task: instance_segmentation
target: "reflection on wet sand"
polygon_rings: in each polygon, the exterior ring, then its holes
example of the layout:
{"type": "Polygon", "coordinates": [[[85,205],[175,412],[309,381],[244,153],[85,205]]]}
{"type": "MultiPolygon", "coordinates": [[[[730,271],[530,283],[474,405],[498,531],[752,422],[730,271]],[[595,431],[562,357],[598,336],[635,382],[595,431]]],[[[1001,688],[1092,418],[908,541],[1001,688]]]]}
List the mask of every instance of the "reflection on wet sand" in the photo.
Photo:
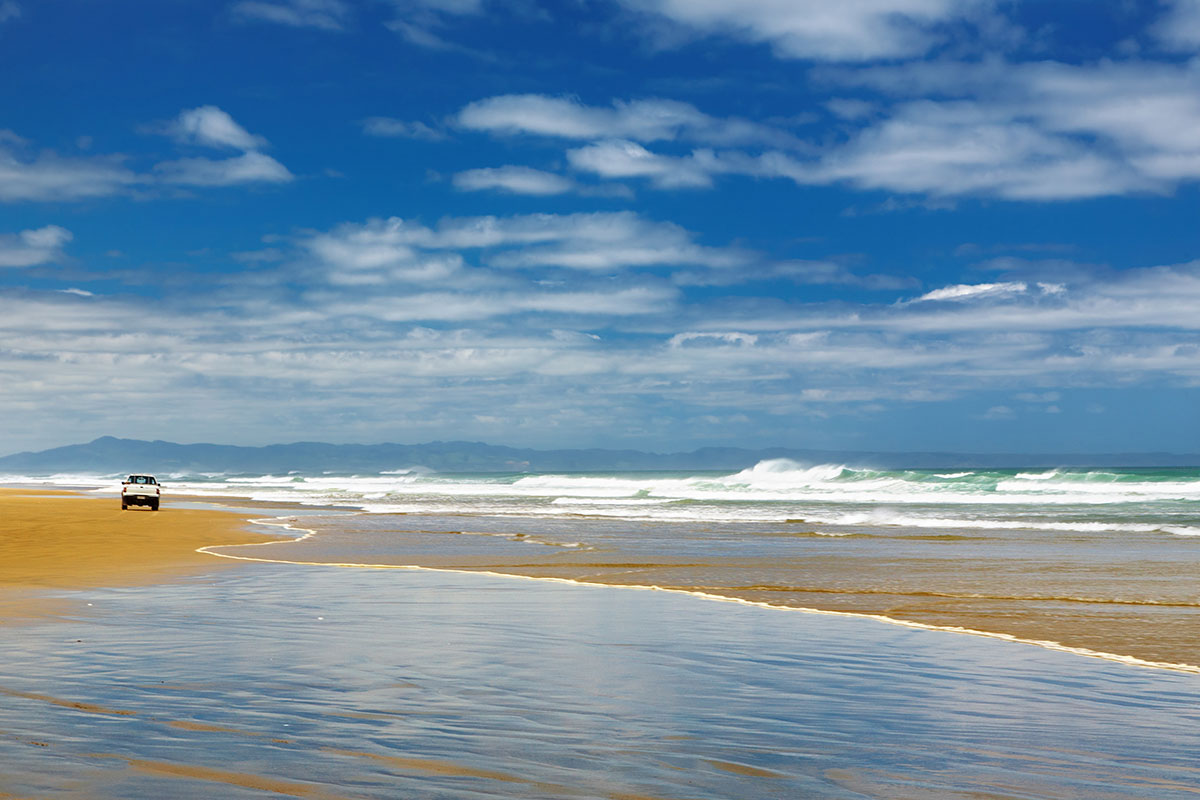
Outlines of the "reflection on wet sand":
{"type": "MultiPolygon", "coordinates": [[[[617,585],[654,586],[783,606],[882,616],[931,626],[970,629],[1160,663],[1200,667],[1200,602],[1194,589],[1200,579],[1200,547],[1190,538],[1150,534],[1128,537],[1119,543],[1084,533],[970,530],[961,534],[931,536],[900,529],[859,530],[836,536],[806,530],[799,536],[771,527],[746,524],[624,523],[596,520],[470,519],[471,531],[463,531],[465,518],[381,515],[342,515],[303,522],[317,534],[301,541],[272,544],[253,553],[254,558],[295,562],[400,565],[481,571],[617,585]]],[[[250,549],[217,549],[227,555],[250,555],[250,549]]]]}
{"type": "Polygon", "coordinates": [[[0,676],[0,796],[49,798],[284,797],[383,799],[406,797],[648,800],[668,798],[888,798],[1104,798],[1180,800],[1195,796],[1197,732],[1196,676],[1128,667],[1029,647],[823,615],[780,613],[738,604],[708,604],[680,595],[475,575],[399,570],[341,569],[258,564],[174,584],[88,591],[82,596],[97,612],[20,628],[21,647],[7,654],[0,676]],[[86,631],[88,648],[67,646],[86,631]]]}

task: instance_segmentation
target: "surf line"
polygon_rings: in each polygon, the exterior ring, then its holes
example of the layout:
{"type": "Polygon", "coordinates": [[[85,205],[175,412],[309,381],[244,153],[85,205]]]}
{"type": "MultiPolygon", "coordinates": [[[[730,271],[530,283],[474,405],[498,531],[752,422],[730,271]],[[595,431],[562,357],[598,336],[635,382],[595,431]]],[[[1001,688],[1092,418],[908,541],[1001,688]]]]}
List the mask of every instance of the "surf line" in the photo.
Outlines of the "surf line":
{"type": "Polygon", "coordinates": [[[953,626],[936,625],[894,618],[883,615],[782,605],[692,590],[641,584],[612,584],[555,577],[530,576],[486,570],[475,570],[407,565],[339,562],[300,561],[235,555],[216,551],[237,548],[261,547],[303,541],[317,535],[315,530],[293,526],[290,521],[295,517],[274,517],[248,520],[253,524],[276,527],[304,534],[295,538],[267,542],[199,547],[195,552],[233,560],[301,566],[317,566],[364,569],[417,571],[488,576],[584,586],[664,592],[687,595],[711,601],[725,602],[765,609],[797,612],[818,615],[866,619],[913,629],[953,633],[1039,647],[1048,650],[1104,660],[1131,666],[1200,675],[1200,666],[1181,663],[1153,661],[1130,656],[1066,645],[1050,640],[1027,639],[1010,634],[953,626]]]}

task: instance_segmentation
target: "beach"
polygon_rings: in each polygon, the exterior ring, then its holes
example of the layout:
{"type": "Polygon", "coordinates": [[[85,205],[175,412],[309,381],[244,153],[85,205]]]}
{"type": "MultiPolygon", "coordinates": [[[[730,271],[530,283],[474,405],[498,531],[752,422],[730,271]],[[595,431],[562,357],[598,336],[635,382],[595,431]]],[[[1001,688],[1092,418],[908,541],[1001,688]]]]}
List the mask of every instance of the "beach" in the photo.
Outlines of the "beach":
{"type": "Polygon", "coordinates": [[[10,643],[0,682],[0,797],[256,797],[953,798],[1184,798],[1200,792],[1194,754],[1200,746],[1199,676],[988,638],[670,592],[483,573],[541,552],[588,553],[565,535],[629,527],[596,520],[544,521],[458,516],[459,527],[480,535],[438,531],[433,517],[408,517],[409,533],[393,537],[397,516],[310,508],[178,508],[121,512],[114,500],[13,491],[3,493],[5,596],[23,598],[23,611],[0,630],[10,643]],[[412,561],[440,562],[440,569],[414,569],[385,557],[407,550],[412,561]]]}
{"type": "MultiPolygon", "coordinates": [[[[13,610],[39,591],[150,583],[200,571],[211,571],[216,566],[211,558],[195,551],[205,545],[263,542],[276,539],[264,532],[251,532],[244,520],[223,511],[169,508],[156,512],[134,510],[122,511],[115,500],[82,497],[77,493],[0,487],[0,602],[7,603],[5,618],[11,618],[13,610]]],[[[26,605],[25,611],[36,614],[36,609],[26,605]]]]}
{"type": "MultiPolygon", "coordinates": [[[[168,478],[170,493],[236,504],[250,501],[307,510],[304,525],[317,533],[301,541],[272,547],[268,558],[313,563],[366,563],[451,568],[620,585],[653,586],[775,605],[880,616],[913,624],[970,630],[1125,658],[1200,669],[1200,596],[1200,469],[1142,468],[895,470],[771,460],[737,472],[648,472],[453,474],[411,468],[371,474],[297,473],[282,475],[175,475],[168,478]]],[[[103,476],[65,476],[100,493],[112,490],[103,476]]]]}

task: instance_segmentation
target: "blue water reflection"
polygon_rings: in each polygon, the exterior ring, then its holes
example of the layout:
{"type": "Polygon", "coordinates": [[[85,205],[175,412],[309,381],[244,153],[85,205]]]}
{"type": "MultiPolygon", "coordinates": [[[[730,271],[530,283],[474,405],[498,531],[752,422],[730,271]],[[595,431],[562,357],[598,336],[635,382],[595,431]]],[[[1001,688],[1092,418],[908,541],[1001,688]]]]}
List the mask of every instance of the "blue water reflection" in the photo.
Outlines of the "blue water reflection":
{"type": "Polygon", "coordinates": [[[173,585],[84,592],[80,616],[65,622],[5,629],[0,702],[0,795],[118,798],[201,797],[843,798],[886,797],[1191,798],[1200,788],[1200,677],[1107,663],[1021,645],[842,618],[708,601],[685,595],[449,573],[254,565],[173,585]]]}

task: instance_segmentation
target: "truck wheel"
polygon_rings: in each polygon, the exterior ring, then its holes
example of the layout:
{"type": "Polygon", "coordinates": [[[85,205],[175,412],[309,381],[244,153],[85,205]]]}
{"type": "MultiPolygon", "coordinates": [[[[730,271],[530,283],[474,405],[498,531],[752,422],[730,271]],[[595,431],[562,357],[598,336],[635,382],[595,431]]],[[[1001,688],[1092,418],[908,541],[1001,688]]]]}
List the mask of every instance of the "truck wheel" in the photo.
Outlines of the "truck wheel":
{"type": "Polygon", "coordinates": [[[151,500],[149,504],[152,511],[159,511],[159,500],[151,500]]]}
{"type": "Polygon", "coordinates": [[[121,509],[122,511],[127,510],[127,503],[123,500],[122,499],[121,505],[121,509]]]}

